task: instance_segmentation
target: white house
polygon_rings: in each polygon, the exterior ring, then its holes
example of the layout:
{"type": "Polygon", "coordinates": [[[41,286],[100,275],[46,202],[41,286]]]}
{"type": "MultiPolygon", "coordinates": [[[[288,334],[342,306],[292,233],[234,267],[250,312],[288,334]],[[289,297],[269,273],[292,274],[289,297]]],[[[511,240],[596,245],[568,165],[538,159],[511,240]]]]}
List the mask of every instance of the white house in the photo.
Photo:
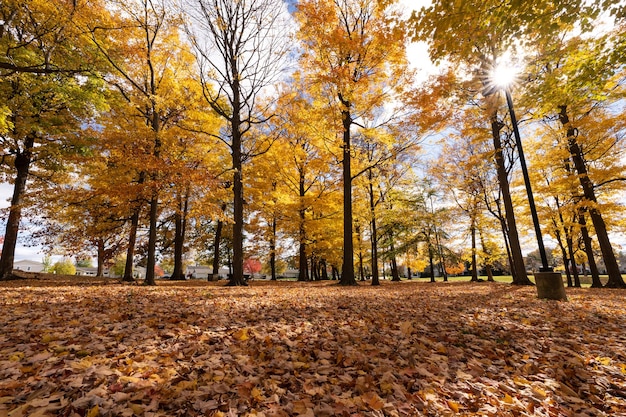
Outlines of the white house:
{"type": "MultiPolygon", "coordinates": [[[[213,272],[213,268],[211,266],[199,265],[191,265],[186,268],[185,275],[193,279],[207,279],[212,272],[213,272]]],[[[218,273],[220,279],[226,279],[229,273],[228,268],[223,268],[219,268],[218,273]]]]}
{"type": "Polygon", "coordinates": [[[44,264],[40,262],[28,260],[20,260],[14,262],[14,269],[17,270],[29,272],[42,272],[44,269],[44,264]]]}

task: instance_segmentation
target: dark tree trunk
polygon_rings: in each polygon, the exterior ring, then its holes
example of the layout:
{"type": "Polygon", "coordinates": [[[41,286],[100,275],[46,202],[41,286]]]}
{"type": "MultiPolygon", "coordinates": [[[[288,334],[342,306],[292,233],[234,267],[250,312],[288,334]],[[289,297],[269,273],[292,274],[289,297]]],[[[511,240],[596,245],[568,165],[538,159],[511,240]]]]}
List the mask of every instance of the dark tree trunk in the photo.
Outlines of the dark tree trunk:
{"type": "MultiPolygon", "coordinates": [[[[511,269],[513,262],[512,254],[508,237],[508,232],[507,228],[506,219],[502,214],[502,212],[500,200],[498,200],[496,204],[497,204],[498,214],[497,218],[498,218],[501,228],[503,240],[505,245],[506,252],[509,265],[509,269],[511,269]]],[[[513,273],[511,270],[511,276],[513,273]]]]}
{"type": "MultiPolygon", "coordinates": [[[[213,252],[214,256],[213,258],[212,273],[212,277],[209,277],[209,280],[217,280],[219,275],[220,257],[220,249],[223,227],[223,223],[221,219],[218,219],[217,222],[216,229],[213,246],[213,252]]],[[[224,213],[226,209],[226,203],[223,203],[221,207],[222,213],[224,213]]]]}
{"type": "Polygon", "coordinates": [[[578,223],[579,223],[585,251],[590,271],[592,275],[592,288],[601,288],[603,285],[600,279],[599,272],[595,260],[595,256],[593,252],[592,241],[587,229],[585,216],[584,215],[584,210],[580,209],[582,210],[578,213],[578,223]]]}
{"type": "Polygon", "coordinates": [[[318,281],[320,280],[319,269],[319,261],[316,256],[312,256],[311,259],[311,270],[310,279],[314,281],[318,281]]]}
{"type": "MultiPolygon", "coordinates": [[[[155,188],[150,199],[149,208],[149,234],[146,273],[144,285],[156,285],[155,277],[156,257],[157,230],[158,210],[159,196],[158,189],[155,188]]],[[[150,124],[155,136],[153,155],[157,160],[160,156],[161,146],[160,132],[161,128],[160,121],[160,114],[156,109],[156,105],[154,102],[152,105],[153,110],[151,116],[150,124]]],[[[161,180],[156,172],[152,174],[152,181],[157,183],[161,180]]],[[[150,84],[154,87],[154,78],[150,84]]],[[[151,93],[155,94],[154,89],[151,93]]]]}
{"type": "Polygon", "coordinates": [[[365,281],[365,277],[363,259],[363,254],[362,250],[359,250],[358,258],[359,266],[359,273],[360,281],[365,281]]]}
{"type": "MultiPolygon", "coordinates": [[[[566,232],[566,240],[568,255],[570,262],[570,266],[572,269],[572,274],[574,279],[573,286],[578,288],[582,287],[581,286],[580,278],[577,265],[575,259],[575,255],[573,243],[573,239],[570,232],[566,232]]],[[[568,284],[569,286],[569,281],[568,284]]]]}
{"type": "Polygon", "coordinates": [[[343,262],[340,280],[340,285],[357,285],[354,270],[354,258],[352,228],[353,217],[352,210],[352,188],[351,165],[351,142],[350,129],[352,124],[352,120],[350,111],[351,105],[340,97],[341,101],[345,108],[342,112],[343,134],[343,211],[343,236],[344,240],[343,245],[343,262]]]}
{"type": "Polygon", "coordinates": [[[270,262],[271,280],[277,280],[276,273],[276,251],[277,229],[277,225],[276,218],[274,215],[272,218],[271,230],[270,249],[270,262]]]}
{"type": "Polygon", "coordinates": [[[321,261],[321,279],[323,280],[327,280],[329,279],[328,274],[326,261],[327,260],[323,259],[321,261]]]}
{"type": "Polygon", "coordinates": [[[35,136],[29,135],[26,139],[24,145],[24,151],[18,152],[15,158],[14,165],[16,169],[16,174],[10,208],[5,231],[4,241],[0,258],[0,280],[6,280],[11,278],[13,270],[15,253],[22,211],[23,198],[26,190],[26,183],[28,179],[32,157],[32,152],[35,140],[35,136]]]}
{"type": "Polygon", "coordinates": [[[298,230],[299,248],[299,268],[298,281],[308,281],[307,249],[306,240],[306,230],[305,226],[306,218],[306,209],[304,199],[306,193],[304,172],[301,169],[299,179],[299,199],[300,203],[299,212],[299,226],[298,230]]]}
{"type": "Polygon", "coordinates": [[[158,196],[156,192],[152,196],[149,206],[150,207],[149,218],[149,228],[148,251],[147,258],[146,275],[144,283],[146,285],[156,285],[155,277],[156,255],[157,226],[158,210],[158,196]]]}
{"type": "Polygon", "coordinates": [[[105,243],[103,239],[98,239],[97,242],[97,268],[96,277],[103,277],[104,273],[105,250],[105,243]]]}
{"type": "Polygon", "coordinates": [[[477,258],[476,233],[476,229],[474,216],[472,216],[471,224],[470,228],[471,236],[471,252],[472,250],[471,263],[472,272],[471,282],[478,282],[477,258]]]}
{"type": "Polygon", "coordinates": [[[516,224],[513,205],[511,197],[507,173],[504,161],[502,145],[500,137],[500,133],[503,126],[497,119],[495,112],[491,117],[491,126],[493,139],[498,180],[502,194],[505,211],[505,216],[507,224],[507,236],[511,251],[511,272],[513,279],[513,284],[518,285],[533,285],[526,273],[523,257],[519,240],[519,236],[516,224]]]}
{"type": "Polygon", "coordinates": [[[128,282],[134,281],[133,275],[134,261],[134,255],[136,243],[136,239],[139,221],[141,206],[138,206],[135,210],[131,217],[131,222],[130,226],[128,246],[126,256],[126,262],[124,272],[123,281],[128,282]]]}
{"type": "Polygon", "coordinates": [[[443,248],[440,242],[439,233],[435,228],[435,239],[436,241],[438,254],[441,267],[441,271],[444,283],[448,281],[448,275],[445,266],[445,259],[443,251],[443,248]]]}
{"type": "Polygon", "coordinates": [[[555,233],[556,239],[562,254],[564,267],[566,273],[567,285],[569,287],[573,287],[573,280],[572,282],[570,267],[571,269],[571,260],[567,253],[566,247],[564,245],[562,241],[561,235],[557,230],[555,233]]]}
{"type": "Polygon", "coordinates": [[[233,255],[232,259],[233,265],[233,270],[228,285],[231,286],[246,286],[247,284],[244,278],[243,263],[243,240],[244,218],[244,203],[243,188],[242,167],[243,163],[242,152],[242,138],[240,112],[242,111],[241,94],[241,88],[238,81],[239,74],[237,72],[237,56],[232,58],[231,69],[233,78],[232,93],[233,91],[232,115],[230,119],[232,139],[231,147],[233,171],[233,214],[234,218],[232,247],[233,255]]]}
{"type": "Polygon", "coordinates": [[[355,228],[358,239],[359,244],[358,247],[358,268],[359,280],[361,281],[365,281],[364,269],[363,264],[362,238],[361,233],[361,229],[359,224],[357,224],[355,228]]]}
{"type": "Polygon", "coordinates": [[[398,268],[395,252],[395,249],[393,241],[393,236],[390,236],[391,241],[390,245],[391,259],[390,263],[392,279],[390,281],[397,282],[401,281],[399,273],[398,268]]]}
{"type": "Polygon", "coordinates": [[[172,280],[184,280],[185,278],[183,267],[184,243],[186,231],[186,221],[188,209],[188,204],[189,198],[188,193],[183,197],[185,198],[179,196],[178,206],[175,216],[174,256],[174,268],[171,277],[172,280]]]}
{"type": "Polygon", "coordinates": [[[392,256],[392,258],[390,264],[392,278],[391,281],[396,282],[402,281],[401,280],[398,269],[397,261],[395,256],[392,256]]]}
{"type": "Polygon", "coordinates": [[[435,282],[435,278],[434,261],[433,259],[434,257],[432,246],[430,242],[429,241],[429,246],[428,250],[430,269],[430,282],[435,282]]]}
{"type": "Polygon", "coordinates": [[[597,201],[595,194],[594,187],[588,175],[587,169],[581,149],[577,142],[576,138],[578,131],[570,122],[567,113],[567,106],[560,106],[559,119],[566,130],[569,150],[574,166],[582,188],[585,199],[593,203],[588,211],[592,221],[607,271],[608,277],[607,287],[618,288],[626,287],[626,284],[622,277],[610,242],[606,225],[601,214],[596,205],[597,201]]]}
{"type": "Polygon", "coordinates": [[[373,185],[373,178],[372,169],[368,170],[369,186],[369,196],[370,214],[371,218],[370,222],[371,234],[371,259],[372,281],[371,285],[375,286],[380,285],[378,266],[378,251],[376,215],[373,185]]]}
{"type": "Polygon", "coordinates": [[[412,279],[412,272],[410,267],[407,267],[407,279],[410,280],[412,279]]]}

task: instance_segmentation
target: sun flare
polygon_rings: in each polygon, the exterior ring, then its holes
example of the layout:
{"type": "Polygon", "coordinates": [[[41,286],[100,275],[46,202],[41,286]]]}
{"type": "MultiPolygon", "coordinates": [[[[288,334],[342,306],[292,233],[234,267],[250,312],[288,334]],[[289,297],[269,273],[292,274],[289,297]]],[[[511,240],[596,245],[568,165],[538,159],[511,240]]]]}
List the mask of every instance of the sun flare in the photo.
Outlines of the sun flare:
{"type": "Polygon", "coordinates": [[[506,62],[500,62],[494,69],[492,73],[492,81],[497,87],[503,88],[511,86],[515,81],[519,71],[516,67],[506,62]]]}

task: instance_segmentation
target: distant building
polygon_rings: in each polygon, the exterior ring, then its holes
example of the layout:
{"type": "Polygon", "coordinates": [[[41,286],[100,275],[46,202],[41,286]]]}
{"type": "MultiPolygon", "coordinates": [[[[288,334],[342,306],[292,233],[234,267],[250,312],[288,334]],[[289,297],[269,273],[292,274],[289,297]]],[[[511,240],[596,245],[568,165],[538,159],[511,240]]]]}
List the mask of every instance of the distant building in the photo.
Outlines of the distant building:
{"type": "Polygon", "coordinates": [[[14,261],[14,270],[18,270],[28,272],[42,272],[44,269],[44,264],[40,262],[28,260],[14,261]]]}
{"type": "MultiPolygon", "coordinates": [[[[97,272],[97,267],[76,267],[76,275],[85,276],[96,276],[97,272]]],[[[133,269],[133,277],[137,279],[144,279],[146,270],[144,267],[135,266],[133,269]]],[[[114,274],[110,269],[106,268],[103,271],[103,277],[118,278],[122,276],[114,274]]]]}
{"type": "MultiPolygon", "coordinates": [[[[208,279],[209,275],[213,273],[213,269],[211,266],[201,265],[189,265],[186,269],[185,275],[190,278],[195,279],[208,279]]],[[[220,279],[226,279],[229,273],[228,268],[219,268],[218,273],[220,279]]]]}

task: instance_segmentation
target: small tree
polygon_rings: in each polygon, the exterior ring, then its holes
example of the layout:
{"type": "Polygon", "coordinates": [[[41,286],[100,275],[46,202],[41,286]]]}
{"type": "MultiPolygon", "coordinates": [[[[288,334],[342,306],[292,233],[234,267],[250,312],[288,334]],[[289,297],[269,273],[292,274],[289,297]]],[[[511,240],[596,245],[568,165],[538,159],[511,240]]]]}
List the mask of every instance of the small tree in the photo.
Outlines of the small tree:
{"type": "Polygon", "coordinates": [[[42,260],[43,266],[43,272],[51,272],[52,264],[52,260],[50,255],[45,255],[42,260]]]}
{"type": "Polygon", "coordinates": [[[52,273],[60,275],[76,275],[76,268],[72,261],[68,259],[64,259],[53,264],[52,269],[52,273]]]}

